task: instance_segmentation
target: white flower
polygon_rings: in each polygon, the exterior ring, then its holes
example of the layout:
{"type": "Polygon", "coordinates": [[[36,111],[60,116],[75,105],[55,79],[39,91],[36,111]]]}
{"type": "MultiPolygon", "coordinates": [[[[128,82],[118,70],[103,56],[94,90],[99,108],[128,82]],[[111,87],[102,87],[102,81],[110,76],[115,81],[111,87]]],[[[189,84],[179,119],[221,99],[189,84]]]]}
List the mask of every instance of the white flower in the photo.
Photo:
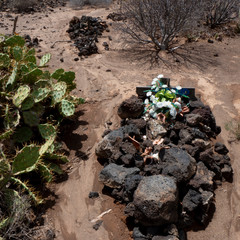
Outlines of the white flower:
{"type": "Polygon", "coordinates": [[[181,104],[182,103],[176,102],[173,104],[178,107],[178,111],[181,112],[182,111],[181,104]]]}
{"type": "Polygon", "coordinates": [[[165,88],[169,87],[165,84],[161,86],[163,87],[161,88],[165,88]]]}
{"type": "Polygon", "coordinates": [[[181,103],[181,98],[179,97],[175,99],[177,100],[176,101],[180,103],[181,103]]]}
{"type": "Polygon", "coordinates": [[[147,105],[149,104],[149,99],[145,99],[144,104],[147,105]]]}
{"type": "Polygon", "coordinates": [[[161,102],[157,102],[156,106],[159,108],[162,108],[163,107],[163,103],[161,102]]]}
{"type": "Polygon", "coordinates": [[[161,74],[156,77],[159,79],[160,79],[164,77],[165,76],[161,74]]]}
{"type": "Polygon", "coordinates": [[[158,79],[159,78],[154,78],[151,84],[151,85],[155,85],[157,83],[158,79]]]}
{"type": "Polygon", "coordinates": [[[151,88],[151,90],[153,90],[157,87],[153,85],[151,88]]]}
{"type": "Polygon", "coordinates": [[[181,86],[177,86],[176,88],[177,90],[181,90],[183,88],[181,86]]]}
{"type": "Polygon", "coordinates": [[[149,97],[152,95],[152,92],[150,91],[146,93],[146,96],[149,97]]]}
{"type": "Polygon", "coordinates": [[[171,89],[172,94],[173,93],[175,93],[177,92],[173,89],[171,89]]]}
{"type": "Polygon", "coordinates": [[[155,113],[153,114],[152,115],[153,118],[157,118],[157,113],[153,112],[155,113]]]}
{"type": "Polygon", "coordinates": [[[157,92],[160,90],[159,87],[156,87],[155,90],[157,92]]]}
{"type": "Polygon", "coordinates": [[[151,95],[150,99],[153,103],[154,100],[157,100],[155,96],[153,95],[151,95]]]}
{"type": "Polygon", "coordinates": [[[175,107],[173,105],[170,110],[170,114],[173,118],[174,120],[176,118],[177,112],[175,107]]]}
{"type": "Polygon", "coordinates": [[[159,160],[159,156],[158,153],[153,154],[152,152],[151,155],[152,157],[157,159],[158,160],[159,160]]]}
{"type": "Polygon", "coordinates": [[[152,109],[150,109],[149,114],[152,115],[154,114],[154,110],[152,109]]]}
{"type": "Polygon", "coordinates": [[[147,136],[145,134],[143,137],[143,140],[146,140],[147,138],[147,136]]]}

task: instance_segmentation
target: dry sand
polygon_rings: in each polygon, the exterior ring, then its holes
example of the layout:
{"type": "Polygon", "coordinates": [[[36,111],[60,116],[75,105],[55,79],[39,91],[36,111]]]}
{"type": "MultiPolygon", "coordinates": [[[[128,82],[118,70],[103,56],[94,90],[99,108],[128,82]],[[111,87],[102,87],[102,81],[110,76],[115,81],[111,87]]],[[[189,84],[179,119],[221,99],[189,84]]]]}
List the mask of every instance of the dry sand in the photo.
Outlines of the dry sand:
{"type": "MultiPolygon", "coordinates": [[[[90,15],[105,18],[113,10],[101,8],[96,9],[92,8],[80,10],[75,10],[68,7],[64,7],[53,12],[37,13],[30,15],[24,15],[19,17],[17,32],[42,39],[40,43],[41,55],[48,52],[52,53],[52,59],[49,65],[51,69],[62,68],[76,72],[77,88],[74,93],[87,99],[87,103],[78,107],[79,122],[78,126],[69,126],[69,134],[65,140],[65,147],[69,149],[72,162],[68,180],[56,185],[57,202],[53,208],[49,209],[45,220],[56,228],[56,240],[121,240],[132,239],[126,226],[122,206],[113,204],[113,199],[101,193],[102,185],[98,183],[97,176],[101,168],[94,153],[95,146],[100,139],[107,122],[112,121],[111,130],[119,126],[120,120],[116,114],[117,108],[121,101],[135,93],[136,86],[149,84],[152,78],[159,74],[163,74],[171,79],[172,86],[179,84],[185,87],[195,87],[198,94],[201,94],[202,100],[211,107],[216,118],[217,124],[223,127],[219,139],[227,145],[230,151],[234,173],[234,180],[232,184],[226,182],[216,190],[216,212],[206,229],[188,232],[188,240],[195,240],[205,239],[214,240],[235,240],[240,239],[240,182],[240,161],[238,152],[240,144],[236,142],[228,143],[229,135],[224,126],[226,122],[239,117],[240,111],[240,36],[230,39],[224,38],[223,42],[215,42],[211,45],[205,41],[189,44],[189,49],[192,49],[191,62],[185,63],[181,62],[168,65],[162,63],[158,66],[151,67],[147,55],[139,59],[140,55],[127,50],[123,51],[122,43],[118,31],[111,27],[109,33],[105,33],[99,43],[100,53],[77,62],[73,60],[77,56],[77,52],[72,44],[65,42],[57,42],[54,48],[50,48],[55,41],[70,40],[66,32],[70,19],[74,16],[90,15]],[[103,224],[97,232],[90,221],[109,208],[113,210],[103,217],[103,224]],[[87,198],[90,191],[100,191],[100,198],[94,200],[87,198]],[[105,51],[101,45],[103,41],[108,41],[111,51],[105,51]],[[112,36],[113,40],[109,41],[107,36],[112,36]],[[64,62],[60,62],[60,58],[64,58],[64,62]],[[213,56],[217,53],[218,57],[213,56]]],[[[2,28],[1,32],[10,34],[12,27],[12,21],[4,17],[3,22],[8,25],[9,29],[2,28]]]]}

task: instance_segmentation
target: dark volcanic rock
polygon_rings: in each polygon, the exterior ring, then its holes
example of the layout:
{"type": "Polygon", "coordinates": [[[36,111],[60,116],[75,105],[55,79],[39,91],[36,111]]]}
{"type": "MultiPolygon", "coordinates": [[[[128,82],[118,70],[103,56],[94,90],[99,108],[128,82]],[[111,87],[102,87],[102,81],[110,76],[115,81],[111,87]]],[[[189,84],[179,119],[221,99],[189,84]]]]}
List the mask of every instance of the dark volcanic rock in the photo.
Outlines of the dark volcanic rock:
{"type": "MultiPolygon", "coordinates": [[[[110,158],[116,152],[120,153],[119,152],[119,148],[120,144],[125,136],[128,135],[139,136],[139,131],[137,127],[133,125],[127,125],[125,126],[120,128],[116,130],[112,131],[103,138],[99,143],[95,151],[97,156],[101,158],[110,158]]],[[[119,158],[121,156],[120,154],[119,158]]]]}
{"type": "Polygon", "coordinates": [[[133,202],[136,209],[134,214],[135,218],[144,225],[149,226],[149,225],[156,226],[162,225],[168,223],[173,223],[177,221],[178,217],[177,211],[178,203],[178,193],[176,184],[173,178],[161,175],[154,175],[156,176],[151,176],[143,178],[140,182],[134,194],[134,200],[133,202]]]}
{"type": "Polygon", "coordinates": [[[155,139],[159,137],[164,137],[162,136],[166,135],[167,131],[160,121],[159,120],[151,119],[150,119],[147,124],[147,135],[149,138],[154,140],[155,139]]]}
{"type": "Polygon", "coordinates": [[[186,121],[188,125],[192,127],[197,126],[198,126],[201,121],[202,123],[202,116],[198,114],[190,114],[192,113],[186,115],[186,121]]]}
{"type": "Polygon", "coordinates": [[[143,113],[144,107],[142,100],[135,96],[133,96],[129,98],[122,102],[118,109],[118,113],[119,117],[123,119],[128,118],[138,118],[143,113]]]}
{"type": "Polygon", "coordinates": [[[119,188],[123,187],[124,182],[126,177],[132,175],[139,173],[140,171],[139,169],[135,167],[133,168],[126,168],[122,166],[117,165],[113,163],[108,165],[100,172],[99,177],[99,181],[103,183],[105,185],[111,188],[119,188]]]}
{"type": "Polygon", "coordinates": [[[162,174],[172,176],[176,178],[177,182],[185,182],[187,181],[195,174],[196,170],[196,163],[195,159],[188,154],[185,150],[178,148],[173,147],[169,149],[165,149],[164,153],[160,156],[163,163],[163,169],[162,174]]]}
{"type": "Polygon", "coordinates": [[[213,177],[215,176],[214,172],[210,171],[204,164],[203,162],[198,162],[197,166],[197,170],[196,174],[193,179],[190,180],[189,184],[196,189],[203,188],[201,189],[212,191],[214,190],[214,186],[213,177]]]}
{"type": "Polygon", "coordinates": [[[179,133],[179,136],[182,144],[186,144],[191,143],[192,139],[193,141],[193,136],[189,130],[187,129],[181,129],[179,133]]]}
{"type": "Polygon", "coordinates": [[[202,197],[200,193],[194,190],[190,189],[186,195],[185,196],[182,202],[182,206],[184,211],[191,212],[192,212],[197,208],[199,207],[202,202],[202,197]]]}
{"type": "Polygon", "coordinates": [[[216,144],[215,142],[214,148],[215,152],[220,153],[218,154],[223,154],[224,155],[228,153],[229,151],[225,145],[221,143],[217,142],[216,144]]]}

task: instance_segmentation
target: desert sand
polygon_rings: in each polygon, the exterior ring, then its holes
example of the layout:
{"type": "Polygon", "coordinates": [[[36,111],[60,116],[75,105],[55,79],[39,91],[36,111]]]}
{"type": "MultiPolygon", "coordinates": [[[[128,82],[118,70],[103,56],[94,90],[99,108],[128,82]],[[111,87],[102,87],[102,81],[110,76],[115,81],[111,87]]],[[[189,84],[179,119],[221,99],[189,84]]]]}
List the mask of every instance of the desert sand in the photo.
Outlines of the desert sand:
{"type": "MultiPolygon", "coordinates": [[[[240,111],[240,36],[229,38],[225,37],[222,42],[215,41],[212,45],[206,40],[188,44],[188,48],[192,50],[191,61],[181,61],[177,63],[170,58],[170,64],[162,62],[158,65],[150,66],[148,57],[138,58],[142,55],[128,49],[120,37],[120,33],[115,27],[117,23],[113,22],[109,32],[105,32],[99,42],[99,53],[78,61],[73,61],[77,55],[77,51],[72,43],[55,41],[69,41],[69,37],[66,32],[69,22],[73,16],[91,15],[106,20],[106,16],[114,10],[110,8],[85,8],[77,10],[68,6],[56,9],[52,12],[44,12],[18,16],[17,32],[21,34],[28,34],[32,37],[36,37],[40,40],[39,55],[49,52],[53,55],[49,65],[50,69],[62,68],[76,72],[77,89],[73,93],[86,99],[86,103],[78,107],[78,116],[79,120],[76,126],[65,126],[69,133],[64,140],[65,148],[69,150],[71,162],[68,169],[69,175],[68,179],[54,186],[57,197],[56,203],[46,214],[46,223],[56,228],[56,240],[122,240],[131,239],[129,231],[126,226],[123,210],[123,206],[114,204],[112,198],[101,193],[103,187],[98,181],[97,176],[102,167],[98,162],[95,155],[95,147],[109,121],[113,124],[109,128],[114,129],[120,125],[120,119],[117,115],[117,108],[123,99],[127,98],[134,94],[136,87],[149,85],[152,78],[159,74],[171,78],[171,84],[186,87],[195,87],[203,102],[210,106],[216,118],[217,124],[223,128],[219,138],[229,148],[234,172],[234,178],[233,183],[223,183],[216,191],[216,210],[212,219],[207,228],[196,231],[189,231],[187,235],[189,240],[207,239],[212,240],[235,240],[240,239],[240,181],[240,161],[238,152],[240,146],[238,142],[227,142],[231,138],[223,125],[233,119],[238,119],[240,111]],[[103,223],[97,232],[90,221],[109,208],[113,210],[103,217],[103,223]],[[96,191],[100,192],[100,197],[94,200],[88,198],[89,191],[96,191]],[[102,44],[106,40],[110,47],[109,51],[104,50],[102,44]],[[109,41],[108,36],[112,36],[112,41],[109,41]],[[54,48],[50,47],[55,43],[54,48]],[[63,62],[59,61],[63,57],[63,62]]],[[[13,22],[4,12],[1,20],[8,28],[2,27],[1,33],[11,33],[13,22]]],[[[113,21],[107,19],[108,23],[113,21]]]]}

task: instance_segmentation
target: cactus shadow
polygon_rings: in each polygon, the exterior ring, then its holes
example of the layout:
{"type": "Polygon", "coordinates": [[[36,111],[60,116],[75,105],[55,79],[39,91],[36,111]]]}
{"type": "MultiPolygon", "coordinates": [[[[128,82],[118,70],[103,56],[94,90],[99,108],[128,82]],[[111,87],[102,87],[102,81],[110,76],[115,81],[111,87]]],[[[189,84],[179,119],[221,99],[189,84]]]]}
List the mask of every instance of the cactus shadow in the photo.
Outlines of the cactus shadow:
{"type": "Polygon", "coordinates": [[[82,142],[86,141],[89,137],[84,133],[83,132],[86,127],[89,123],[87,121],[80,119],[84,114],[84,110],[80,110],[78,111],[77,111],[73,117],[74,118],[64,119],[64,120],[60,129],[60,133],[59,135],[60,141],[64,142],[68,150],[64,151],[66,155],[69,155],[70,151],[75,151],[75,156],[81,159],[82,160],[88,160],[88,155],[84,152],[80,150],[83,146],[82,142]]]}

